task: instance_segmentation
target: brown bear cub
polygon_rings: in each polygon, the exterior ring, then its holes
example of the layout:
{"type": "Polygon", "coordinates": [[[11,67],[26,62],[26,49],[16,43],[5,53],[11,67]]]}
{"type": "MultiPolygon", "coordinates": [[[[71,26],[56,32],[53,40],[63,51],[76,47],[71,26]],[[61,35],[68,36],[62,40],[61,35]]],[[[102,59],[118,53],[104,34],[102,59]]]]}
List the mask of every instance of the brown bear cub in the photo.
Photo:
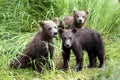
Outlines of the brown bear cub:
{"type": "Polygon", "coordinates": [[[65,24],[66,26],[67,24],[67,29],[74,28],[82,28],[84,24],[85,24],[89,14],[89,11],[88,10],[84,11],[80,11],[74,10],[73,12],[73,16],[65,16],[63,20],[65,24]]]}
{"type": "Polygon", "coordinates": [[[58,32],[57,34],[57,18],[52,19],[54,20],[44,21],[40,21],[39,23],[42,28],[42,30],[39,30],[33,39],[26,47],[23,52],[23,55],[19,56],[17,59],[13,59],[15,60],[11,62],[10,66],[16,68],[25,68],[29,66],[31,66],[39,72],[43,71],[42,70],[42,66],[45,65],[46,62],[48,62],[48,58],[50,54],[50,59],[51,59],[53,55],[54,47],[52,46],[53,42],[53,38],[57,36],[58,32]]]}
{"type": "Polygon", "coordinates": [[[76,67],[77,71],[78,71],[82,70],[83,66],[83,50],[87,51],[89,58],[89,66],[87,67],[97,67],[97,63],[96,62],[97,58],[98,58],[100,65],[99,63],[99,67],[102,67],[104,63],[105,59],[105,54],[104,45],[100,34],[97,32],[91,29],[87,28],[75,29],[71,29],[67,30],[60,28],[59,31],[60,36],[62,40],[62,46],[63,54],[62,52],[63,60],[63,64],[62,69],[65,70],[68,68],[68,64],[70,57],[70,50],[72,49],[76,57],[76,67]]]}

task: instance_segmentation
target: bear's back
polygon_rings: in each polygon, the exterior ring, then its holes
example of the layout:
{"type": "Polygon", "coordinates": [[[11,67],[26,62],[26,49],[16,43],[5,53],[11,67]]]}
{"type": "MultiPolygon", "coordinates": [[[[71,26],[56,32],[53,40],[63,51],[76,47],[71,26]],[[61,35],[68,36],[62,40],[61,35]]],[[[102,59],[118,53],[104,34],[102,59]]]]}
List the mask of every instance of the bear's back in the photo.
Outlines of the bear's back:
{"type": "Polygon", "coordinates": [[[78,29],[78,30],[75,36],[76,40],[78,40],[81,44],[83,48],[89,48],[89,50],[91,46],[92,48],[96,46],[97,46],[98,43],[102,41],[101,36],[99,33],[91,29],[87,28],[82,28],[84,29],[78,29]]]}
{"type": "Polygon", "coordinates": [[[47,49],[46,46],[47,46],[46,42],[42,40],[43,36],[42,38],[42,32],[40,29],[40,32],[39,30],[33,39],[26,47],[23,52],[23,53],[32,58],[36,58],[42,56],[48,56],[44,53],[47,53],[47,49]]]}
{"type": "Polygon", "coordinates": [[[74,16],[65,16],[63,20],[66,26],[67,25],[71,25],[69,24],[73,23],[74,18],[72,17],[74,16]]]}
{"type": "Polygon", "coordinates": [[[92,29],[88,28],[80,28],[82,29],[78,29],[76,35],[77,36],[85,37],[90,38],[88,37],[96,36],[100,35],[98,32],[92,29]]]}

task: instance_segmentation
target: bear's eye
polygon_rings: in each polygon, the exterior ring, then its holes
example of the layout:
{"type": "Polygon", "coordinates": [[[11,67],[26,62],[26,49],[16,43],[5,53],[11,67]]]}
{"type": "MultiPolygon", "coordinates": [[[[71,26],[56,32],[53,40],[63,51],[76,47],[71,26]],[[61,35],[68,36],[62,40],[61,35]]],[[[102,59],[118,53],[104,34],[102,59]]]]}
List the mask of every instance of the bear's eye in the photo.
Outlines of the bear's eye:
{"type": "Polygon", "coordinates": [[[48,30],[51,30],[53,28],[48,28],[48,30]]]}
{"type": "Polygon", "coordinates": [[[86,16],[81,16],[84,18],[86,16]]]}
{"type": "Polygon", "coordinates": [[[65,40],[68,38],[64,37],[64,41],[65,40]]]}
{"type": "Polygon", "coordinates": [[[77,15],[77,18],[79,18],[79,15],[77,15]]]}
{"type": "Polygon", "coordinates": [[[56,26],[53,27],[56,29],[56,26]]]}
{"type": "Polygon", "coordinates": [[[72,37],[69,37],[69,39],[72,39],[72,37]]]}

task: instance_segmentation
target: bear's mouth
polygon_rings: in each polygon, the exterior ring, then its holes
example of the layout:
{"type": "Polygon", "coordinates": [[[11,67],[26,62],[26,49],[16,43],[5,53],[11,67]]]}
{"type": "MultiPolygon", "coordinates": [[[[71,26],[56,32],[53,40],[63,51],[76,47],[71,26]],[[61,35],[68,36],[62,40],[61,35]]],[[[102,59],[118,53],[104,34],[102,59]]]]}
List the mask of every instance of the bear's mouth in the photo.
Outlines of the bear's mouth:
{"type": "Polygon", "coordinates": [[[78,21],[78,24],[81,25],[83,24],[82,21],[78,21]]]}
{"type": "Polygon", "coordinates": [[[54,38],[57,38],[59,36],[57,35],[53,35],[54,38]]]}

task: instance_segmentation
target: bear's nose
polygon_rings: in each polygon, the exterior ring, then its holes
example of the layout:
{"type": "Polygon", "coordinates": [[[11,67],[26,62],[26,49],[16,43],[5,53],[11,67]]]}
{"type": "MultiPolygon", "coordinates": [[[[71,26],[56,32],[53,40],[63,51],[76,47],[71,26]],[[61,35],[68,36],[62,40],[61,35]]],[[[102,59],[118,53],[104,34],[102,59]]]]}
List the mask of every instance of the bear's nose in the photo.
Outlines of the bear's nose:
{"type": "Polygon", "coordinates": [[[54,32],[54,35],[57,35],[57,32],[54,32]]]}
{"type": "Polygon", "coordinates": [[[66,43],[66,47],[70,48],[69,47],[71,46],[67,44],[66,43]]]}
{"type": "Polygon", "coordinates": [[[82,22],[81,18],[79,21],[80,22],[82,22]]]}

